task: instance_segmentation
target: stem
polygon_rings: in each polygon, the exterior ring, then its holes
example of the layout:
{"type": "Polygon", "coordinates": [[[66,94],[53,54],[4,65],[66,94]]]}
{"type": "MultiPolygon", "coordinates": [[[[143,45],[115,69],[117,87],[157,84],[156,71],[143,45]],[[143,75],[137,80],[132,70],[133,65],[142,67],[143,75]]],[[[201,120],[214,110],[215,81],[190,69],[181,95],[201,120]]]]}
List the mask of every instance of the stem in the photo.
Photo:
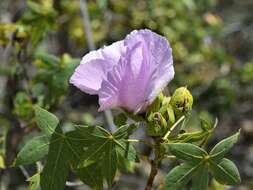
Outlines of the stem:
{"type": "Polygon", "coordinates": [[[154,150],[155,156],[154,160],[151,160],[151,168],[147,183],[145,189],[146,190],[151,190],[153,185],[154,180],[158,172],[158,166],[162,156],[160,149],[161,144],[160,141],[155,139],[155,143],[154,150]]]}
{"type": "Polygon", "coordinates": [[[184,117],[185,118],[184,114],[181,118],[180,116],[180,120],[179,118],[175,124],[174,122],[174,125],[170,128],[162,139],[165,140],[167,139],[170,134],[178,125],[182,120],[183,122],[184,117]]]}
{"type": "Polygon", "coordinates": [[[141,140],[137,139],[127,139],[128,142],[141,142],[141,140]]]}
{"type": "Polygon", "coordinates": [[[29,179],[30,178],[29,174],[25,168],[25,167],[21,165],[20,167],[19,165],[19,167],[26,179],[29,179]]]}
{"type": "Polygon", "coordinates": [[[154,145],[144,140],[140,139],[127,139],[127,142],[138,143],[143,143],[148,146],[152,148],[154,148],[154,145]]]}
{"type": "Polygon", "coordinates": [[[156,161],[157,160],[152,160],[151,163],[151,169],[150,174],[148,178],[147,184],[146,185],[145,190],[151,190],[153,185],[153,181],[154,181],[156,174],[157,176],[158,170],[158,165],[156,161]]]}
{"type": "Polygon", "coordinates": [[[164,155],[164,158],[171,159],[173,160],[176,159],[176,156],[170,155],[164,155]]]}
{"type": "MultiPolygon", "coordinates": [[[[161,141],[157,140],[159,139],[153,139],[155,140],[155,144],[154,148],[155,156],[154,160],[151,160],[151,170],[148,179],[145,189],[146,190],[151,190],[153,185],[154,180],[158,172],[158,165],[162,157],[163,158],[165,157],[164,153],[161,153],[161,148],[160,150],[161,145],[161,141]]],[[[170,128],[162,139],[162,140],[166,140],[170,134],[178,125],[185,117],[186,116],[183,116],[179,118],[175,124],[170,128]]],[[[167,156],[167,158],[171,158],[174,159],[174,156],[167,156]]]]}
{"type": "Polygon", "coordinates": [[[79,181],[74,182],[66,181],[66,186],[71,187],[75,187],[82,186],[85,184],[83,182],[79,181]]]}

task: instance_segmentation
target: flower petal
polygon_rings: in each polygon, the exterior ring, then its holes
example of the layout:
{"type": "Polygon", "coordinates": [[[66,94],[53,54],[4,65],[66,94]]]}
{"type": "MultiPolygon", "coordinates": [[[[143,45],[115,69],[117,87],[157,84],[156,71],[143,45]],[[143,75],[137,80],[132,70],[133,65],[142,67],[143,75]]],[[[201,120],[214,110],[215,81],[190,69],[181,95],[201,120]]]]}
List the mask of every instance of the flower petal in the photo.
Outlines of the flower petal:
{"type": "Polygon", "coordinates": [[[124,49],[123,41],[119,41],[110,45],[98,50],[92,51],[86,55],[82,58],[81,63],[76,69],[73,75],[71,77],[69,82],[73,84],[81,90],[89,94],[98,94],[98,90],[100,89],[102,81],[105,77],[107,73],[107,72],[111,70],[113,66],[117,64],[124,49]]]}
{"type": "Polygon", "coordinates": [[[89,94],[97,94],[98,90],[100,89],[101,83],[106,74],[106,63],[104,60],[100,59],[94,59],[96,60],[92,60],[84,64],[80,64],[76,69],[73,75],[72,75],[70,79],[70,83],[74,85],[81,90],[89,94]]]}
{"type": "Polygon", "coordinates": [[[149,55],[151,67],[154,69],[152,73],[152,79],[151,79],[147,90],[148,98],[147,98],[149,102],[152,102],[160,93],[166,86],[174,77],[175,71],[174,72],[173,61],[172,50],[166,38],[163,37],[157,34],[150,31],[146,31],[144,32],[150,33],[149,50],[149,55]]]}
{"type": "Polygon", "coordinates": [[[166,38],[159,35],[147,29],[143,29],[145,30],[134,31],[129,34],[124,42],[125,46],[129,48],[133,47],[136,43],[140,42],[145,44],[147,49],[146,50],[146,58],[149,63],[150,70],[149,71],[151,76],[149,84],[147,88],[147,96],[146,100],[149,102],[152,102],[166,86],[174,77],[175,72],[174,71],[173,63],[172,50],[166,38]]]}
{"type": "Polygon", "coordinates": [[[116,42],[108,46],[104,46],[104,47],[97,50],[92,51],[85,55],[82,59],[81,64],[85,64],[90,61],[96,59],[101,59],[107,61],[107,63],[113,66],[113,65],[117,64],[119,60],[122,53],[124,53],[125,49],[123,40],[116,42]]]}
{"type": "Polygon", "coordinates": [[[146,104],[143,104],[145,108],[147,103],[148,104],[152,103],[154,100],[166,86],[174,77],[175,72],[174,70],[173,63],[172,50],[169,43],[166,38],[159,35],[147,29],[143,29],[145,30],[134,31],[129,34],[126,38],[124,42],[125,46],[129,48],[133,47],[135,44],[140,42],[145,44],[146,48],[146,53],[145,55],[149,65],[149,70],[150,80],[147,87],[145,101],[146,99],[146,104]]]}
{"type": "Polygon", "coordinates": [[[99,91],[99,96],[100,110],[103,110],[116,107],[122,107],[128,110],[136,113],[144,111],[146,108],[164,88],[167,84],[174,77],[174,72],[171,49],[167,40],[159,35],[154,33],[149,30],[141,30],[139,31],[134,31],[125,38],[124,44],[127,48],[125,55],[122,55],[118,65],[114,66],[112,70],[108,74],[106,79],[102,83],[101,89],[99,91]]]}
{"type": "Polygon", "coordinates": [[[148,71],[149,67],[147,67],[146,62],[143,56],[143,48],[141,43],[137,43],[133,49],[128,49],[127,54],[120,59],[119,64],[114,67],[109,73],[108,71],[107,79],[102,82],[101,90],[100,88],[99,92],[99,96],[100,110],[103,110],[115,107],[122,107],[129,111],[134,112],[139,108],[139,105],[145,103],[144,96],[146,88],[148,81],[148,71]],[[132,67],[134,63],[140,69],[138,73],[132,67]],[[143,66],[139,66],[139,64],[143,66]]]}

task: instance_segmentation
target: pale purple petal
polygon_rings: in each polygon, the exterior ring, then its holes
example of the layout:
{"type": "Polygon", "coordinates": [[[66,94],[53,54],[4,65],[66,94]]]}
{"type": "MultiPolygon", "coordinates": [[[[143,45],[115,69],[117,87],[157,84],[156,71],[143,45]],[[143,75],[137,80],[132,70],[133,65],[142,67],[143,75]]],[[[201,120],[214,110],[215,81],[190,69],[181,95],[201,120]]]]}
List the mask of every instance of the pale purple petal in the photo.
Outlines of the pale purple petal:
{"type": "Polygon", "coordinates": [[[122,107],[128,110],[136,113],[141,112],[147,107],[164,88],[167,84],[174,76],[174,71],[172,59],[172,51],[166,39],[148,30],[141,30],[139,31],[134,31],[124,39],[124,44],[127,48],[126,54],[121,57],[118,65],[114,66],[113,70],[108,73],[107,78],[103,81],[101,89],[99,91],[99,96],[100,110],[116,107],[122,107]]]}
{"type": "Polygon", "coordinates": [[[150,38],[151,38],[149,45],[149,50],[150,56],[149,56],[151,64],[155,67],[154,72],[153,74],[152,72],[152,78],[150,81],[149,86],[147,90],[148,98],[147,98],[149,102],[152,102],[166,86],[174,77],[175,72],[174,71],[173,63],[172,50],[167,40],[163,37],[153,32],[150,38]]]}
{"type": "Polygon", "coordinates": [[[92,51],[86,55],[82,58],[81,63],[76,69],[74,73],[70,79],[70,82],[81,90],[89,94],[98,94],[98,90],[100,89],[102,81],[106,76],[107,72],[111,70],[113,66],[117,64],[120,58],[121,54],[125,51],[124,48],[123,41],[118,41],[109,46],[105,46],[104,48],[98,50],[92,51]]]}
{"type": "Polygon", "coordinates": [[[70,79],[70,83],[74,85],[81,90],[89,94],[97,94],[97,93],[101,86],[102,81],[105,77],[107,72],[107,65],[105,61],[101,59],[94,59],[84,64],[80,64],[76,69],[74,73],[71,77],[70,79]]]}
{"type": "Polygon", "coordinates": [[[99,92],[99,96],[100,110],[103,110],[114,107],[121,107],[126,109],[129,111],[134,111],[139,105],[143,103],[143,94],[145,93],[146,83],[149,81],[145,75],[147,74],[146,70],[149,69],[145,64],[148,62],[144,61],[142,48],[140,46],[143,44],[139,43],[133,48],[128,50],[127,54],[121,58],[119,64],[114,67],[113,70],[108,73],[107,79],[102,82],[101,88],[99,92]],[[132,66],[134,66],[131,63],[141,64],[139,73],[136,73],[132,66]],[[135,60],[138,59],[138,61],[135,60]]]}
{"type": "Polygon", "coordinates": [[[85,55],[82,59],[81,64],[84,64],[92,60],[96,59],[100,59],[105,60],[108,64],[113,66],[113,65],[117,64],[120,58],[121,54],[125,52],[125,48],[123,42],[124,44],[123,40],[116,42],[108,46],[104,46],[104,47],[97,50],[92,51],[85,55]]]}
{"type": "Polygon", "coordinates": [[[83,57],[81,63],[77,68],[70,80],[70,82],[86,93],[95,94],[99,95],[100,110],[102,110],[119,107],[135,113],[145,111],[146,107],[151,104],[158,95],[173,78],[174,76],[174,72],[172,56],[172,51],[168,42],[165,38],[149,30],[135,30],[128,35],[124,40],[120,41],[96,51],[93,51],[83,57]]]}
{"type": "Polygon", "coordinates": [[[145,101],[149,104],[151,103],[174,77],[174,71],[172,54],[172,50],[166,38],[159,35],[149,30],[145,29],[145,30],[134,31],[126,37],[124,43],[127,47],[131,47],[138,42],[141,42],[146,45],[146,53],[145,55],[149,65],[149,82],[146,91],[145,97],[145,101]]]}

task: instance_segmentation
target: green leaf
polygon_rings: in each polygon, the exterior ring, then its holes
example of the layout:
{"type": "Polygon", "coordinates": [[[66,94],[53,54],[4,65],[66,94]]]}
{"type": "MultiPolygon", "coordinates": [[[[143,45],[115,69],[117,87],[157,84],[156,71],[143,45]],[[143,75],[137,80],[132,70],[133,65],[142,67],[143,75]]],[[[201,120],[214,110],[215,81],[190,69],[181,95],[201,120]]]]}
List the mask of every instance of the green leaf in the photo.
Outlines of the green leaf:
{"type": "Polygon", "coordinates": [[[97,126],[89,126],[77,125],[79,126],[75,126],[76,130],[78,130],[79,131],[81,136],[85,139],[90,142],[94,142],[97,141],[97,138],[101,139],[105,139],[109,136],[111,136],[111,133],[104,129],[104,128],[97,126]]]}
{"type": "Polygon", "coordinates": [[[66,137],[65,142],[67,147],[71,153],[69,158],[74,167],[76,167],[79,162],[81,161],[81,157],[84,151],[85,147],[89,146],[90,145],[90,141],[81,135],[81,130],[77,129],[73,131],[71,131],[65,134],[66,137]]]}
{"type": "Polygon", "coordinates": [[[83,153],[85,148],[90,145],[90,144],[93,139],[88,136],[88,138],[84,138],[83,134],[87,132],[84,131],[87,130],[93,131],[89,129],[95,128],[93,127],[77,127],[76,130],[66,133],[66,143],[71,153],[70,160],[71,163],[73,168],[76,172],[78,176],[84,183],[88,185],[93,189],[103,189],[103,176],[102,176],[100,168],[101,168],[101,163],[97,163],[91,164],[86,167],[82,168],[77,167],[80,162],[81,162],[83,153]]]}
{"type": "Polygon", "coordinates": [[[56,68],[59,67],[60,61],[59,57],[55,56],[51,54],[46,53],[42,51],[37,51],[35,55],[36,58],[42,60],[44,64],[45,63],[48,66],[52,68],[56,68]]]}
{"type": "Polygon", "coordinates": [[[178,158],[188,162],[197,163],[203,160],[204,157],[208,155],[206,151],[195,145],[187,143],[172,143],[174,144],[170,144],[166,145],[169,147],[170,152],[178,158]]]}
{"type": "Polygon", "coordinates": [[[126,125],[127,119],[126,115],[123,113],[118,114],[117,116],[115,116],[113,120],[115,125],[119,127],[125,125],[126,125]]]}
{"type": "Polygon", "coordinates": [[[204,163],[198,170],[196,173],[197,174],[193,177],[192,184],[192,190],[207,190],[208,188],[208,182],[209,178],[208,173],[208,169],[204,163]]]}
{"type": "MultiPolygon", "coordinates": [[[[97,170],[101,172],[101,176],[107,181],[109,189],[111,189],[113,180],[115,176],[119,160],[118,154],[126,154],[126,157],[130,159],[135,159],[136,155],[132,147],[127,145],[129,144],[123,141],[123,139],[126,139],[135,127],[134,125],[129,125],[131,126],[126,125],[121,127],[113,134],[110,133],[104,129],[100,127],[79,127],[80,134],[87,140],[88,145],[82,155],[80,160],[81,160],[77,167],[77,171],[83,168],[89,168],[96,164],[97,170]]],[[[84,181],[87,181],[88,176],[84,176],[84,181]]]]}
{"type": "Polygon", "coordinates": [[[207,131],[197,131],[195,132],[185,133],[179,134],[176,140],[174,141],[176,142],[185,143],[189,143],[198,142],[206,138],[207,138],[210,133],[207,131]]]}
{"type": "Polygon", "coordinates": [[[38,106],[35,106],[35,111],[36,119],[38,126],[46,135],[51,136],[54,132],[55,128],[58,126],[59,122],[58,118],[56,116],[42,108],[38,106]]]}
{"type": "Polygon", "coordinates": [[[112,187],[112,182],[114,177],[116,173],[116,164],[117,164],[116,160],[117,160],[115,152],[115,144],[113,139],[112,136],[106,136],[100,137],[97,135],[92,137],[94,137],[94,139],[91,145],[89,146],[87,150],[83,152],[82,159],[83,160],[80,165],[79,163],[79,168],[82,168],[90,166],[91,164],[98,163],[102,162],[104,164],[101,165],[100,172],[102,172],[103,177],[107,179],[107,182],[110,190],[112,187]]]}
{"type": "Polygon", "coordinates": [[[49,151],[47,159],[46,164],[42,172],[40,185],[42,190],[63,190],[65,186],[65,183],[67,179],[69,168],[69,156],[71,156],[71,153],[68,148],[66,142],[66,138],[62,133],[61,128],[58,126],[55,132],[52,136],[50,140],[50,142],[54,142],[55,143],[51,143],[49,147],[49,151]]]}
{"type": "Polygon", "coordinates": [[[210,168],[216,180],[220,183],[226,185],[238,185],[241,181],[240,175],[238,170],[235,164],[230,160],[223,158],[219,164],[216,163],[212,161],[210,161],[210,168]]]}
{"type": "Polygon", "coordinates": [[[121,161],[117,163],[119,164],[117,165],[119,170],[124,173],[133,173],[134,171],[134,166],[133,162],[129,160],[120,154],[118,154],[118,159],[121,161]]]}
{"type": "Polygon", "coordinates": [[[115,138],[115,139],[119,139],[128,138],[133,132],[137,127],[135,124],[130,124],[132,125],[126,125],[119,127],[113,135],[115,138]]]}
{"type": "Polygon", "coordinates": [[[28,7],[33,11],[37,13],[41,13],[41,5],[39,3],[35,3],[35,2],[29,0],[28,2],[27,0],[28,7]]]}
{"type": "Polygon", "coordinates": [[[29,183],[28,190],[40,190],[40,174],[38,173],[34,175],[28,179],[29,183]]]}
{"type": "Polygon", "coordinates": [[[117,154],[119,154],[127,159],[127,160],[132,161],[138,161],[138,158],[137,153],[133,145],[128,142],[127,141],[127,140],[129,137],[137,127],[133,124],[129,125],[126,125],[121,127],[113,134],[114,138],[114,142],[119,146],[116,146],[117,154]]]}
{"type": "Polygon", "coordinates": [[[233,146],[238,140],[240,132],[238,132],[233,135],[223,140],[217,144],[216,143],[215,147],[211,150],[210,155],[211,160],[216,162],[218,163],[225,155],[233,146]]]}
{"type": "Polygon", "coordinates": [[[185,186],[193,177],[198,169],[203,163],[201,162],[200,164],[194,165],[188,163],[184,163],[172,169],[168,175],[166,176],[165,183],[164,188],[163,186],[162,190],[181,190],[183,186],[185,186]]]}
{"type": "Polygon", "coordinates": [[[167,111],[168,116],[169,120],[169,121],[171,125],[175,123],[176,117],[175,119],[175,114],[171,105],[169,104],[166,111],[167,111]]]}
{"type": "Polygon", "coordinates": [[[202,130],[205,131],[211,131],[215,128],[216,128],[218,121],[216,117],[215,122],[213,125],[210,123],[211,122],[204,119],[205,118],[200,118],[201,126],[202,130]]]}
{"type": "Polygon", "coordinates": [[[98,190],[102,190],[103,188],[103,176],[102,176],[100,168],[101,168],[101,163],[95,163],[83,168],[75,168],[75,172],[76,171],[78,176],[84,183],[88,185],[93,189],[98,190]]]}
{"type": "Polygon", "coordinates": [[[113,143],[109,143],[108,146],[105,147],[105,156],[102,162],[103,166],[102,172],[103,176],[105,176],[106,179],[110,190],[111,188],[112,190],[112,186],[113,180],[115,176],[117,169],[117,161],[118,159],[115,147],[116,145],[113,143]]]}
{"type": "Polygon", "coordinates": [[[129,144],[131,143],[124,141],[126,140],[117,140],[116,142],[119,146],[116,147],[117,153],[121,155],[123,157],[130,161],[134,161],[132,162],[138,161],[138,158],[137,153],[135,149],[132,144],[129,144]]]}
{"type": "Polygon", "coordinates": [[[24,165],[30,164],[40,160],[45,156],[47,155],[49,147],[49,141],[48,137],[44,136],[37,136],[39,137],[35,137],[26,143],[25,145],[18,154],[16,159],[14,163],[15,166],[24,165]]]}

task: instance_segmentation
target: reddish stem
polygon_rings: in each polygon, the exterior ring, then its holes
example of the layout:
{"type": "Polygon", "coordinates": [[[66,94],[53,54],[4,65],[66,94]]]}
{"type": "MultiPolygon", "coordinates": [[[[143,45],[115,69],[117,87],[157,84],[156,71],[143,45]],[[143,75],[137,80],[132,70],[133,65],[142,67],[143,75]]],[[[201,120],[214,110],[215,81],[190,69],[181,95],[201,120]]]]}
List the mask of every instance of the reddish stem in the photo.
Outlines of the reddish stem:
{"type": "Polygon", "coordinates": [[[151,169],[149,177],[146,185],[145,190],[151,190],[152,188],[155,177],[157,175],[158,171],[157,163],[156,160],[152,160],[151,163],[151,169]]]}

